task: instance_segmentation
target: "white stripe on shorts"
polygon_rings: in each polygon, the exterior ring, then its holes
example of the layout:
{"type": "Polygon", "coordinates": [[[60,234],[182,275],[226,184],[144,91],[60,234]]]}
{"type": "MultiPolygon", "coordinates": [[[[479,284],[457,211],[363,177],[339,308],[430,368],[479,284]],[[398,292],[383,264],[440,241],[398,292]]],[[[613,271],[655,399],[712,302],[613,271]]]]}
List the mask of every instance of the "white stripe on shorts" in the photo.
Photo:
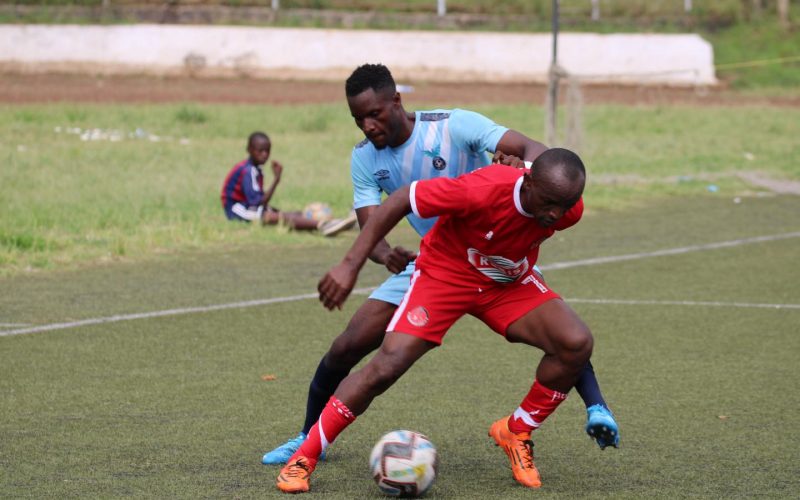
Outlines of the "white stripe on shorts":
{"type": "Polygon", "coordinates": [[[401,302],[386,329],[386,332],[394,331],[396,324],[405,312],[406,307],[408,302],[408,299],[414,288],[415,283],[421,271],[415,270],[410,280],[409,287],[404,296],[401,302]]]}

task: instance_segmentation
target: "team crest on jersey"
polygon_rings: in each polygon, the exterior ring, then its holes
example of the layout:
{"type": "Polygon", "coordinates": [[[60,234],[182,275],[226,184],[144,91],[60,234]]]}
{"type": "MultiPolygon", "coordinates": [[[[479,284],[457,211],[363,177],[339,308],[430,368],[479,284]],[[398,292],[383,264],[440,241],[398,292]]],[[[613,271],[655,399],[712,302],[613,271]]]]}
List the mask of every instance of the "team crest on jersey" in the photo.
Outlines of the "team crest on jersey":
{"type": "Polygon", "coordinates": [[[407,313],[406,317],[409,322],[414,326],[418,327],[422,327],[426,325],[429,321],[429,315],[426,309],[422,306],[418,306],[407,313]]]}
{"type": "Polygon", "coordinates": [[[390,175],[390,174],[389,170],[383,169],[378,171],[377,171],[373,174],[376,178],[377,181],[385,180],[389,179],[390,175]]]}
{"type": "Polygon", "coordinates": [[[502,283],[509,283],[515,281],[527,272],[530,267],[527,256],[516,262],[510,259],[500,256],[489,256],[485,255],[473,248],[469,248],[467,252],[468,256],[468,260],[473,267],[480,272],[495,281],[502,283]]]}
{"type": "Polygon", "coordinates": [[[427,156],[432,158],[432,164],[435,169],[440,171],[447,167],[446,161],[440,155],[440,145],[436,145],[430,150],[424,150],[423,153],[427,156]]]}

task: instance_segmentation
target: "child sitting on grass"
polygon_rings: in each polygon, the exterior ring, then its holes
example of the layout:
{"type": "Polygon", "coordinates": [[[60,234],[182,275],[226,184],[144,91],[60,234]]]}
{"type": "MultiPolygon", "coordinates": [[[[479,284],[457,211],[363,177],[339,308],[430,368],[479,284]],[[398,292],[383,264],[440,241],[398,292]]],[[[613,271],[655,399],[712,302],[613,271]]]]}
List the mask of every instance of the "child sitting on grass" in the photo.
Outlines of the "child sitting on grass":
{"type": "Polygon", "coordinates": [[[283,167],[278,161],[272,160],[271,165],[273,180],[268,190],[264,192],[263,183],[263,172],[261,166],[265,164],[269,158],[271,149],[271,141],[264,132],[254,132],[249,136],[247,149],[249,157],[235,165],[226,176],[221,193],[221,201],[228,220],[249,221],[260,221],[265,225],[284,224],[293,230],[318,230],[323,236],[333,236],[354,226],[357,220],[354,214],[344,219],[320,218],[306,217],[302,212],[296,211],[284,212],[269,204],[282,175],[283,167]]]}

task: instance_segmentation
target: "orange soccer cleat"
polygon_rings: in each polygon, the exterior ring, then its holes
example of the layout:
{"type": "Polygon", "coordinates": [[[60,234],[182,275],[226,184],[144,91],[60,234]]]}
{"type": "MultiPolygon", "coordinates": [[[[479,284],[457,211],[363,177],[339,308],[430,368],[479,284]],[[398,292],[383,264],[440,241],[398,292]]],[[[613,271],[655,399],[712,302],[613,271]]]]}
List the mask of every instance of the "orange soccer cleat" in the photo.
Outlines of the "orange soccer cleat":
{"type": "Polygon", "coordinates": [[[312,464],[306,457],[300,456],[289,461],[281,470],[276,482],[277,487],[282,491],[286,493],[297,493],[310,491],[309,481],[311,473],[314,471],[316,464],[312,464]]]}
{"type": "Polygon", "coordinates": [[[533,443],[530,438],[530,432],[518,434],[512,433],[508,427],[508,423],[509,417],[505,417],[493,423],[489,430],[489,434],[494,440],[497,446],[502,446],[510,461],[513,475],[516,481],[527,487],[534,488],[539,488],[541,485],[541,479],[538,471],[534,463],[533,448],[533,443]]]}

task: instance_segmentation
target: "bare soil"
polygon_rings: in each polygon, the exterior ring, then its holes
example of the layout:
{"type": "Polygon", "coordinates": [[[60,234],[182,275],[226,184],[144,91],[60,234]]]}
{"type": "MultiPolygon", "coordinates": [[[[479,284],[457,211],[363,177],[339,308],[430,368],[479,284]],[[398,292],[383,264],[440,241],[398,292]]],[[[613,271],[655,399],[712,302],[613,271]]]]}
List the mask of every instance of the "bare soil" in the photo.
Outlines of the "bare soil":
{"type": "MultiPolygon", "coordinates": [[[[249,78],[205,78],[189,77],[111,76],[64,74],[38,74],[0,73],[0,102],[10,104],[60,102],[123,103],[159,103],[174,102],[290,104],[307,103],[340,102],[344,95],[343,82],[276,80],[264,80],[249,78]]],[[[800,107],[800,95],[770,96],[746,95],[720,87],[710,88],[684,88],[629,86],[584,86],[582,90],[584,103],[617,103],[635,105],[681,104],[707,106],[767,105],[800,107]]],[[[411,85],[414,92],[404,92],[405,103],[425,103],[443,106],[482,103],[544,102],[547,87],[537,84],[437,83],[430,82],[397,82],[411,85]]]]}

